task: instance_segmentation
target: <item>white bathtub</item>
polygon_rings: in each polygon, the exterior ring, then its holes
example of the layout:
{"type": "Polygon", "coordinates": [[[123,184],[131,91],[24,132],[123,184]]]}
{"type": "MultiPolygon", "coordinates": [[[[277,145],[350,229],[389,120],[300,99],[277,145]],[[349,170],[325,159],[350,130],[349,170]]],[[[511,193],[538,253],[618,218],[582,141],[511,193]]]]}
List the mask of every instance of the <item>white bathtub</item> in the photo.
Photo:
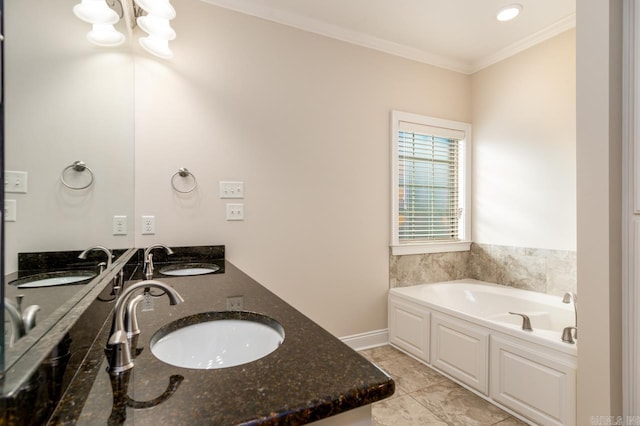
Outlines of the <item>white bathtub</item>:
{"type": "Polygon", "coordinates": [[[575,425],[575,403],[577,360],[577,344],[569,344],[561,341],[562,328],[575,325],[573,305],[563,304],[561,296],[555,296],[472,280],[467,279],[447,282],[391,289],[389,293],[389,332],[391,344],[411,354],[490,401],[534,424],[555,425],[575,425]],[[522,318],[508,312],[517,312],[529,316],[533,331],[522,331],[522,318]]]}

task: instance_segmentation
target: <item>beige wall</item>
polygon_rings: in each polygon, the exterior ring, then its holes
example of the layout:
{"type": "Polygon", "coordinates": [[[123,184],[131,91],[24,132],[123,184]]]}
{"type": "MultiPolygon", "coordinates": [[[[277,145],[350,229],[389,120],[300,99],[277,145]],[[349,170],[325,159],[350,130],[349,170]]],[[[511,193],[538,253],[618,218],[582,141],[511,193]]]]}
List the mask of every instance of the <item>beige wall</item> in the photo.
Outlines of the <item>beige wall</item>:
{"type": "Polygon", "coordinates": [[[228,259],[333,333],[342,336],[387,328],[386,300],[389,283],[389,113],[394,108],[458,121],[471,121],[470,77],[406,60],[204,4],[196,0],[174,0],[178,15],[174,22],[178,37],[172,44],[176,57],[169,63],[139,55],[136,62],[136,215],[156,215],[156,236],[136,236],[137,247],[160,241],[171,245],[226,243],[228,259]],[[218,181],[228,179],[245,181],[245,222],[228,222],[224,220],[225,201],[218,198],[218,181]],[[179,167],[188,167],[200,183],[196,193],[181,197],[173,193],[168,180],[179,167]]]}
{"type": "Polygon", "coordinates": [[[570,30],[474,74],[472,78],[472,100],[474,145],[473,156],[473,218],[472,223],[473,241],[477,243],[562,250],[576,250],[576,176],[575,157],[576,153],[575,52],[575,30],[570,30]]]}
{"type": "Polygon", "coordinates": [[[591,424],[591,416],[622,415],[621,285],[621,62],[622,1],[582,0],[577,3],[577,162],[578,290],[580,297],[578,379],[578,425],[591,424]]]}

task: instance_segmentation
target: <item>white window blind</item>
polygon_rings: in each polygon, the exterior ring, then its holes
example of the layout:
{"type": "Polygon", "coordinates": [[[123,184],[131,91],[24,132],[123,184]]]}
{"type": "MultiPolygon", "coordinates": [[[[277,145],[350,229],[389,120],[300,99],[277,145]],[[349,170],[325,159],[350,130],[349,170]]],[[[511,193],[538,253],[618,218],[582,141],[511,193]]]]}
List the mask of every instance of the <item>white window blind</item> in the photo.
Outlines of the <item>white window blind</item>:
{"type": "Polygon", "coordinates": [[[461,168],[462,142],[465,138],[465,133],[459,130],[429,126],[416,123],[400,121],[398,125],[397,140],[398,169],[397,188],[398,200],[398,243],[411,243],[441,241],[457,241],[461,240],[460,229],[460,222],[462,214],[461,189],[461,168]]]}

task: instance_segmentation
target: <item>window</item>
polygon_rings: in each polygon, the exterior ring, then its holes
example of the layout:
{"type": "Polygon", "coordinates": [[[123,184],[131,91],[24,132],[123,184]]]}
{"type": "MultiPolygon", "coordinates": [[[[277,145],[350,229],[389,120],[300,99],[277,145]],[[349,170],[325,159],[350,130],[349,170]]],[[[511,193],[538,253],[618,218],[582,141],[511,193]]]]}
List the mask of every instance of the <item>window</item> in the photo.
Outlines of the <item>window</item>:
{"type": "Polygon", "coordinates": [[[470,242],[469,162],[471,128],[469,124],[396,111],[392,111],[392,118],[392,255],[469,250],[470,242]]]}

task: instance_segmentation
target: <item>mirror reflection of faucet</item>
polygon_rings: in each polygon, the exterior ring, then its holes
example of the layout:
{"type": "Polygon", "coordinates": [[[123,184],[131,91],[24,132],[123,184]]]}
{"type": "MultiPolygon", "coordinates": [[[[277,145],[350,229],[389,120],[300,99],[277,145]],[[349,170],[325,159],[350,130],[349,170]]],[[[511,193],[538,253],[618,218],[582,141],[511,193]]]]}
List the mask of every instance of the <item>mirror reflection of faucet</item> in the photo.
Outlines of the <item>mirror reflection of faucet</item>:
{"type": "MultiPolygon", "coordinates": [[[[113,255],[110,250],[103,246],[94,246],[85,250],[78,255],[78,258],[81,259],[86,260],[88,254],[92,251],[101,251],[106,254],[107,258],[106,268],[109,269],[112,263],[113,255]]],[[[98,264],[100,274],[104,271],[105,265],[103,262],[98,264]]]]}
{"type": "Polygon", "coordinates": [[[31,305],[23,310],[22,307],[23,295],[17,295],[15,305],[9,298],[4,298],[5,309],[8,314],[11,326],[12,333],[9,342],[9,346],[11,346],[20,338],[26,335],[29,331],[35,327],[36,323],[36,315],[40,308],[38,305],[31,305]]]}

